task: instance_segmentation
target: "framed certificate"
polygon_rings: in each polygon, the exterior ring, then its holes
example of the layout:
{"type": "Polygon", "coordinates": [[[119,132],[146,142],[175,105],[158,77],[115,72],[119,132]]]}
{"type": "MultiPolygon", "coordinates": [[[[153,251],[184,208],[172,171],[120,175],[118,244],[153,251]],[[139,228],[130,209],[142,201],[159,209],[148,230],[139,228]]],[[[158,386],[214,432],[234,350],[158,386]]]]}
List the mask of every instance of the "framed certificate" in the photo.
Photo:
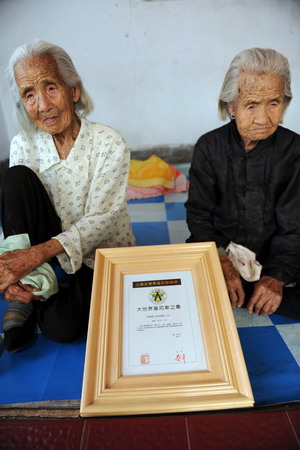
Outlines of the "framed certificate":
{"type": "Polygon", "coordinates": [[[197,304],[194,290],[192,274],[191,271],[167,272],[152,274],[144,274],[124,275],[123,304],[122,375],[140,375],[160,373],[184,372],[207,369],[206,359],[198,314],[197,304]]]}
{"type": "Polygon", "coordinates": [[[126,248],[100,249],[96,250],[96,258],[85,362],[80,416],[127,415],[166,413],[250,407],[254,404],[253,396],[215,243],[196,243],[126,248]]]}

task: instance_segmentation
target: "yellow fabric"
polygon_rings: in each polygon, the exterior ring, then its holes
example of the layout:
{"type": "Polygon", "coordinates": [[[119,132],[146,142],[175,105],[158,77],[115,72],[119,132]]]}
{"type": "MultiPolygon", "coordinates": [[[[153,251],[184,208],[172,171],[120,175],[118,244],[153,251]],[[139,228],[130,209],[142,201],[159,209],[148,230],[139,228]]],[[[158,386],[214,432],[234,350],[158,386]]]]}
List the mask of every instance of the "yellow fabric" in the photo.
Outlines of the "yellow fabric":
{"type": "Polygon", "coordinates": [[[144,161],[138,160],[131,160],[130,163],[129,184],[133,186],[142,187],[150,187],[159,185],[168,188],[173,188],[173,173],[171,168],[168,163],[167,163],[157,156],[153,155],[144,161]]]}

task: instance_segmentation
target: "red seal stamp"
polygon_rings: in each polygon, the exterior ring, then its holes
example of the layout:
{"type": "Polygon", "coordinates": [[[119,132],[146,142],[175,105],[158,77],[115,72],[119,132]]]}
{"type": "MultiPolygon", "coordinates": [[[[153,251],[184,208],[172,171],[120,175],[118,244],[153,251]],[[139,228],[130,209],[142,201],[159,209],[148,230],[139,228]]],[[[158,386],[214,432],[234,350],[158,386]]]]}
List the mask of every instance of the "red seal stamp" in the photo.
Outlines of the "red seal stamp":
{"type": "Polygon", "coordinates": [[[175,357],[175,360],[178,362],[184,362],[185,364],[185,353],[177,353],[175,357]]]}
{"type": "Polygon", "coordinates": [[[142,354],[140,358],[141,364],[150,364],[150,356],[147,354],[142,354]]]}

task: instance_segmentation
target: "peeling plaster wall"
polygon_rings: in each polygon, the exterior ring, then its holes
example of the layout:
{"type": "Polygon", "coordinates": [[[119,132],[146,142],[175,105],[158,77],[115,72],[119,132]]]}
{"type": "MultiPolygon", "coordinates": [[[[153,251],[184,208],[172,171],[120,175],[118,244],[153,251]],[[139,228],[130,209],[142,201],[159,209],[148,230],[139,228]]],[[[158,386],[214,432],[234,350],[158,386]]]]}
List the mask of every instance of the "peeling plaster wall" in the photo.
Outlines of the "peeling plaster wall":
{"type": "Polygon", "coordinates": [[[83,0],[0,0],[0,102],[4,118],[0,115],[1,151],[16,132],[12,117],[12,104],[4,77],[4,70],[11,54],[15,48],[25,42],[39,38],[61,45],[70,54],[95,104],[95,109],[90,118],[110,125],[120,130],[124,135],[132,149],[147,149],[161,145],[173,148],[193,144],[201,134],[223,124],[217,117],[217,98],[224,75],[233,56],[243,49],[256,46],[274,48],[283,53],[289,58],[292,70],[294,99],[286,116],[285,125],[300,133],[299,111],[300,107],[300,0],[83,0]]]}

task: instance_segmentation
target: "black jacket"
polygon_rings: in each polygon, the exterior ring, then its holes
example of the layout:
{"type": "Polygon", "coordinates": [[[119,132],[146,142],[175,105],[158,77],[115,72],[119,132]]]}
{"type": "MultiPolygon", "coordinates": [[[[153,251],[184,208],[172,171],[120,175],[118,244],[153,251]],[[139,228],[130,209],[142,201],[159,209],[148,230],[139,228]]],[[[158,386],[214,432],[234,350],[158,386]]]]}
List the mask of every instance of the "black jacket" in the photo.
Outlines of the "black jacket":
{"type": "Polygon", "coordinates": [[[246,152],[241,144],[234,120],[229,124],[203,135],[195,145],[190,172],[190,186],[188,199],[186,203],[188,225],[191,235],[187,242],[200,242],[215,241],[218,247],[226,247],[230,241],[243,245],[256,253],[257,259],[263,266],[262,275],[268,275],[287,283],[300,279],[300,135],[280,126],[268,139],[260,141],[253,150],[246,152]]]}

